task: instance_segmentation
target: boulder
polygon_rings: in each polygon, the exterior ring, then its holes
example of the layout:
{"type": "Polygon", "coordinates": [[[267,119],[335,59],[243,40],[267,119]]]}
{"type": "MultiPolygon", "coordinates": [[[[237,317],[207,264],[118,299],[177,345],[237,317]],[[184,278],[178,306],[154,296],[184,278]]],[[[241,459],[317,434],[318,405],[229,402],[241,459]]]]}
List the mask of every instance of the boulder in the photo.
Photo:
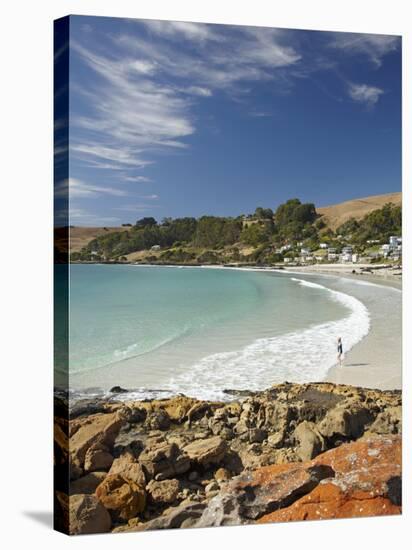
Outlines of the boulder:
{"type": "Polygon", "coordinates": [[[69,440],[67,435],[60,425],[56,421],[54,424],[54,454],[55,464],[58,465],[64,464],[67,462],[68,458],[69,440]]]}
{"type": "Polygon", "coordinates": [[[88,448],[85,455],[84,468],[85,472],[102,471],[109,470],[111,466],[113,461],[113,457],[109,451],[108,451],[107,447],[99,443],[97,443],[88,448]]]}
{"type": "Polygon", "coordinates": [[[99,484],[103,481],[107,474],[106,472],[92,472],[70,483],[70,495],[81,494],[93,494],[99,484]]]}
{"type": "Polygon", "coordinates": [[[159,480],[170,478],[186,472],[190,469],[190,461],[189,457],[182,453],[178,446],[174,443],[170,444],[161,442],[157,446],[145,448],[138,459],[149,479],[156,477],[159,480]]]}
{"type": "Polygon", "coordinates": [[[193,526],[202,528],[203,527],[239,525],[250,523],[243,518],[240,509],[240,503],[227,494],[219,493],[210,500],[199,518],[195,522],[193,526]]]}
{"type": "Polygon", "coordinates": [[[334,473],[332,467],[321,465],[308,465],[305,469],[298,465],[277,465],[262,468],[253,472],[244,473],[228,482],[218,495],[211,499],[209,505],[196,525],[200,527],[241,524],[250,522],[276,509],[284,507],[293,502],[300,496],[308,493],[316,487],[322,479],[332,477],[334,473]]]}
{"type": "Polygon", "coordinates": [[[139,464],[131,453],[126,452],[119,457],[114,460],[109,471],[109,475],[120,474],[124,477],[142,487],[146,486],[146,480],[144,472],[141,464],[139,464]]]}
{"type": "Polygon", "coordinates": [[[163,409],[159,409],[159,410],[149,414],[146,420],[146,427],[151,430],[166,430],[170,427],[171,421],[169,416],[167,412],[163,409]]]}
{"type": "Polygon", "coordinates": [[[123,393],[127,393],[128,391],[128,390],[123,388],[120,386],[114,386],[109,390],[111,394],[112,393],[118,394],[123,393]]]}
{"type": "Polygon", "coordinates": [[[260,428],[253,428],[249,430],[248,437],[250,443],[261,443],[266,439],[268,434],[267,431],[260,428]]]}
{"type": "Polygon", "coordinates": [[[335,474],[334,478],[322,480],[312,491],[288,506],[263,516],[259,519],[258,523],[337,518],[360,517],[401,514],[401,441],[399,436],[385,436],[387,437],[363,439],[356,442],[342,445],[337,448],[324,453],[315,458],[310,464],[325,465],[333,467],[335,474]]]}
{"type": "Polygon", "coordinates": [[[373,433],[382,435],[385,434],[397,434],[402,432],[402,409],[400,405],[395,407],[389,407],[385,409],[377,415],[376,419],[370,427],[368,433],[373,434],[373,433]]]}
{"type": "Polygon", "coordinates": [[[325,443],[323,438],[317,429],[315,424],[307,421],[303,421],[295,428],[293,435],[298,444],[296,451],[297,454],[302,461],[310,460],[316,456],[325,449],[325,443]]]}
{"type": "Polygon", "coordinates": [[[110,531],[111,527],[111,518],[109,513],[94,495],[75,495],[70,497],[69,502],[69,509],[70,527],[69,532],[73,535],[82,534],[105,533],[110,531]]]}
{"type": "Polygon", "coordinates": [[[378,496],[369,499],[359,498],[356,494],[350,495],[340,487],[332,483],[325,483],[318,486],[309,494],[305,496],[289,507],[271,513],[259,519],[258,523],[312,520],[377,516],[386,515],[394,515],[400,513],[400,507],[393,504],[389,499],[378,496]]]}
{"type": "Polygon", "coordinates": [[[201,516],[206,507],[206,502],[198,502],[188,501],[190,502],[181,503],[179,506],[171,508],[167,514],[164,514],[159,517],[149,521],[141,525],[136,526],[132,531],[143,531],[156,529],[164,529],[185,528],[194,526],[201,516]]]}
{"type": "Polygon", "coordinates": [[[109,448],[113,445],[115,439],[120,429],[124,422],[124,418],[117,412],[115,413],[93,415],[89,417],[80,425],[75,433],[70,438],[69,447],[70,445],[70,454],[73,462],[83,467],[84,462],[87,450],[94,444],[99,443],[109,448]]]}
{"type": "Polygon", "coordinates": [[[344,401],[337,406],[329,411],[324,418],[318,425],[318,430],[324,438],[350,440],[356,439],[363,435],[368,425],[373,421],[374,417],[373,412],[365,406],[355,403],[348,404],[344,401]]]}
{"type": "Polygon", "coordinates": [[[223,459],[228,450],[228,446],[225,440],[217,436],[206,439],[197,440],[184,447],[184,451],[190,460],[203,466],[206,466],[210,464],[219,464],[223,459]]]}
{"type": "Polygon", "coordinates": [[[146,502],[146,494],[143,488],[120,474],[107,475],[103,482],[97,488],[95,494],[98,499],[110,513],[114,520],[129,520],[144,510],[146,502]]]}
{"type": "Polygon", "coordinates": [[[230,471],[225,468],[220,468],[217,470],[216,471],[214,476],[217,482],[221,483],[229,480],[232,476],[230,472],[230,471]]]}
{"type": "Polygon", "coordinates": [[[151,502],[155,504],[171,504],[176,501],[180,490],[180,485],[178,479],[168,479],[163,481],[159,481],[151,480],[148,484],[146,488],[148,494],[151,502]]]}

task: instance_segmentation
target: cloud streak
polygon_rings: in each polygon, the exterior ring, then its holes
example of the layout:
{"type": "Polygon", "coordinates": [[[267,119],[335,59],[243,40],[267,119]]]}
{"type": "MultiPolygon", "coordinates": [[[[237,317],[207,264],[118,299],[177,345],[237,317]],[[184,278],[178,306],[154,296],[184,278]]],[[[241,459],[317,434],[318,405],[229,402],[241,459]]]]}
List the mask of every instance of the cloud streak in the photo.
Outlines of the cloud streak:
{"type": "Polygon", "coordinates": [[[382,65],[382,61],[384,56],[398,49],[400,45],[400,39],[398,36],[366,34],[344,33],[335,33],[329,46],[351,56],[356,55],[366,56],[372,64],[378,68],[382,65]]]}
{"type": "Polygon", "coordinates": [[[350,83],[348,86],[348,93],[352,100],[356,102],[361,103],[365,105],[369,108],[374,107],[377,103],[381,95],[384,94],[384,90],[374,86],[370,86],[365,84],[360,84],[350,83]]]}
{"type": "Polygon", "coordinates": [[[86,183],[76,178],[70,178],[64,180],[58,184],[55,189],[55,198],[65,198],[69,196],[71,198],[95,198],[102,195],[107,195],[121,197],[127,196],[129,194],[122,189],[91,184],[86,183]]]}

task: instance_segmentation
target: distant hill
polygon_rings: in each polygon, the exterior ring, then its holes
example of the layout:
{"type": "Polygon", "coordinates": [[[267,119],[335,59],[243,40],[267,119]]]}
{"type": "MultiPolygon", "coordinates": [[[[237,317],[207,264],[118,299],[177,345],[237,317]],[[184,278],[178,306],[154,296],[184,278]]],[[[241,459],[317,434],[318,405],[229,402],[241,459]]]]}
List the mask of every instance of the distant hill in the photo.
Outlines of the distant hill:
{"type": "MultiPolygon", "coordinates": [[[[100,236],[115,232],[125,231],[131,227],[77,227],[75,226],[70,228],[70,248],[71,252],[78,252],[92,240],[100,236]]],[[[55,244],[57,248],[63,250],[65,249],[64,242],[64,236],[66,231],[59,228],[55,230],[55,244]]]]}
{"type": "MultiPolygon", "coordinates": [[[[379,209],[386,203],[390,202],[401,206],[402,194],[399,192],[387,194],[372,196],[348,201],[334,205],[316,208],[317,212],[321,215],[327,226],[334,230],[350,218],[352,217],[358,220],[362,219],[365,215],[374,210],[379,209]]],[[[122,231],[127,231],[131,227],[75,227],[70,228],[70,248],[71,252],[78,252],[92,240],[98,237],[112,233],[122,231]]],[[[56,229],[55,240],[56,249],[65,250],[64,235],[64,231],[56,229]]]]}
{"type": "Polygon", "coordinates": [[[328,226],[333,230],[335,230],[346,221],[352,217],[359,220],[371,211],[382,208],[385,203],[392,203],[399,207],[402,203],[402,192],[360,198],[348,201],[339,204],[323,207],[316,207],[318,214],[322,215],[322,218],[328,226]]]}

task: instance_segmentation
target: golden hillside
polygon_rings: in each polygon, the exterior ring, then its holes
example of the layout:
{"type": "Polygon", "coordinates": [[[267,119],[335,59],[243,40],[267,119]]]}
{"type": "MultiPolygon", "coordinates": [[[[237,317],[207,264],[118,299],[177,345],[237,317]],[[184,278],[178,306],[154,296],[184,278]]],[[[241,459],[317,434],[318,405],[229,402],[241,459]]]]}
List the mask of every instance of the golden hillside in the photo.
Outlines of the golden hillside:
{"type": "MultiPolygon", "coordinates": [[[[121,231],[126,231],[130,227],[72,227],[70,230],[70,252],[78,252],[92,240],[100,236],[111,233],[121,231]]],[[[62,251],[66,250],[65,241],[66,230],[57,228],[55,231],[55,246],[62,251]]]]}
{"type": "Polygon", "coordinates": [[[326,224],[334,230],[346,221],[352,217],[356,219],[360,219],[370,212],[374,210],[382,208],[385,203],[392,203],[398,206],[402,204],[402,192],[397,193],[392,193],[361,198],[348,201],[334,205],[316,208],[317,212],[321,214],[326,224]]]}

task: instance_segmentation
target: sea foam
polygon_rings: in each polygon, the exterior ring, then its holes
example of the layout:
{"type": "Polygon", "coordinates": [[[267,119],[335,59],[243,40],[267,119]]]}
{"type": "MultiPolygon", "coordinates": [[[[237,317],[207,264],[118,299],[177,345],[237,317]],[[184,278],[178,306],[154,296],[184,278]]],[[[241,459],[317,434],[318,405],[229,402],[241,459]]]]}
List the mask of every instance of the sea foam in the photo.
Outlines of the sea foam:
{"type": "Polygon", "coordinates": [[[312,326],[308,328],[269,338],[260,338],[239,350],[212,354],[203,358],[189,368],[185,373],[172,378],[167,386],[171,391],[180,392],[203,399],[229,399],[223,392],[223,388],[261,390],[273,384],[286,381],[299,382],[321,381],[326,376],[327,372],[337,361],[337,339],[341,336],[345,353],[367,335],[370,325],[369,312],[363,303],[356,298],[345,293],[333,290],[319,284],[296,278],[290,278],[297,284],[307,287],[321,289],[328,293],[329,298],[342,304],[348,311],[348,315],[342,319],[312,326]]]}

